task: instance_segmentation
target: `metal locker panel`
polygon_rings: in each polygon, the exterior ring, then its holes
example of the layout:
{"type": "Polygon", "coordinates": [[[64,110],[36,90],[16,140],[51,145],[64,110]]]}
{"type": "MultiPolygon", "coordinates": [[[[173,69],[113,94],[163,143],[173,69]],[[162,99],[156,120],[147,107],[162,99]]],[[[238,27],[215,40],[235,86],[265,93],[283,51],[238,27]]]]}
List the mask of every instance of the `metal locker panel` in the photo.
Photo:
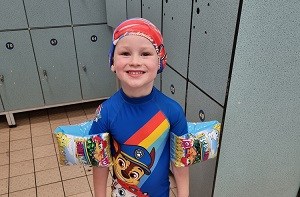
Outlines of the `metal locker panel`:
{"type": "Polygon", "coordinates": [[[1,20],[0,21],[0,30],[11,29],[17,29],[28,28],[23,2],[19,0],[3,0],[1,1],[0,2],[0,9],[1,7],[0,16],[1,20]]]}
{"type": "Polygon", "coordinates": [[[185,105],[186,85],[186,80],[179,75],[173,70],[170,68],[165,68],[162,74],[162,92],[173,99],[177,101],[181,106],[184,111],[185,109],[185,105]]]}
{"type": "Polygon", "coordinates": [[[193,85],[190,83],[188,83],[187,104],[187,114],[186,114],[189,121],[199,122],[200,121],[206,121],[217,120],[220,122],[222,121],[223,111],[223,107],[222,107],[218,104],[212,100],[193,85]]]}
{"type": "Polygon", "coordinates": [[[173,0],[171,1],[163,1],[163,28],[164,42],[168,56],[168,63],[177,71],[184,76],[187,77],[188,55],[189,49],[190,31],[191,15],[192,5],[192,1],[173,0]]]}
{"type": "Polygon", "coordinates": [[[161,23],[162,17],[161,19],[162,13],[162,1],[160,0],[143,0],[142,3],[142,17],[150,21],[161,30],[162,28],[161,23]]]}
{"type": "Polygon", "coordinates": [[[142,7],[141,0],[127,0],[127,18],[141,17],[142,15],[142,7]]]}
{"type": "Polygon", "coordinates": [[[75,42],[76,46],[78,61],[80,77],[83,99],[91,99],[111,96],[117,89],[116,86],[116,80],[115,75],[110,69],[108,61],[108,54],[111,44],[112,28],[106,25],[98,25],[88,26],[74,27],[75,42]]]}
{"type": "Polygon", "coordinates": [[[81,100],[81,94],[77,63],[76,59],[74,41],[71,27],[67,27],[63,28],[42,29],[32,30],[32,36],[33,44],[36,56],[37,63],[39,71],[46,104],[54,104],[72,102],[81,100]]]}
{"type": "Polygon", "coordinates": [[[122,0],[106,0],[106,6],[107,20],[107,24],[112,27],[115,28],[123,21],[126,20],[127,17],[126,12],[126,1],[122,0]]]}
{"type": "Polygon", "coordinates": [[[224,0],[220,1],[198,1],[194,3],[193,10],[192,32],[191,37],[191,47],[189,69],[189,79],[211,96],[221,104],[224,105],[225,99],[226,89],[232,52],[239,3],[239,0],[231,1],[224,0]]]}
{"type": "Polygon", "coordinates": [[[39,107],[44,105],[44,102],[41,88],[37,69],[32,48],[30,37],[28,30],[21,31],[1,32],[0,35],[1,38],[0,43],[1,48],[0,49],[1,58],[0,59],[0,92],[4,107],[6,111],[13,110],[17,110],[35,107],[39,107]]]}
{"type": "Polygon", "coordinates": [[[101,23],[106,23],[106,13],[105,0],[70,0],[70,4],[73,24],[82,24],[101,23]]]}
{"type": "Polygon", "coordinates": [[[69,5],[68,0],[50,0],[52,1],[46,0],[24,0],[26,12],[28,17],[29,27],[37,27],[58,26],[71,25],[71,21],[69,5]]]}
{"type": "Polygon", "coordinates": [[[277,0],[267,1],[256,0],[254,1],[243,1],[239,29],[239,33],[236,44],[235,58],[232,71],[230,86],[222,137],[222,141],[215,184],[214,197],[234,196],[245,197],[300,197],[300,117],[300,79],[299,75],[300,71],[300,19],[299,15],[300,0],[288,1],[277,0]]]}
{"type": "Polygon", "coordinates": [[[161,90],[161,75],[163,74],[159,73],[161,74],[158,74],[154,81],[154,86],[159,90],[161,90]]]}
{"type": "MultiPolygon", "coordinates": [[[[193,85],[189,82],[188,86],[187,103],[187,107],[186,112],[187,120],[191,122],[197,122],[215,120],[222,121],[223,108],[219,105],[213,101],[204,94],[193,85]]],[[[211,197],[215,172],[216,159],[210,159],[210,160],[194,165],[190,167],[190,196],[199,196],[200,193],[204,197],[211,197]]]]}

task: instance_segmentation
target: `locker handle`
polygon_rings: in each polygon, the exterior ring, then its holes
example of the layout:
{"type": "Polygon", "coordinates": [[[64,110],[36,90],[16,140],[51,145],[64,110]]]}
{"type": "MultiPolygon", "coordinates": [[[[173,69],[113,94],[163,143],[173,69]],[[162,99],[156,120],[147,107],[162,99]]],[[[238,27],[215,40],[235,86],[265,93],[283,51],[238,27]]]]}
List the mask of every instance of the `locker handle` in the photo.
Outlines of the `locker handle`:
{"type": "Polygon", "coordinates": [[[3,84],[4,80],[4,75],[0,75],[0,82],[2,82],[3,84]]]}
{"type": "Polygon", "coordinates": [[[47,71],[45,70],[43,70],[43,74],[46,79],[47,79],[48,75],[47,77],[47,71]]]}
{"type": "Polygon", "coordinates": [[[86,72],[87,70],[86,66],[82,66],[83,71],[86,72]]]}

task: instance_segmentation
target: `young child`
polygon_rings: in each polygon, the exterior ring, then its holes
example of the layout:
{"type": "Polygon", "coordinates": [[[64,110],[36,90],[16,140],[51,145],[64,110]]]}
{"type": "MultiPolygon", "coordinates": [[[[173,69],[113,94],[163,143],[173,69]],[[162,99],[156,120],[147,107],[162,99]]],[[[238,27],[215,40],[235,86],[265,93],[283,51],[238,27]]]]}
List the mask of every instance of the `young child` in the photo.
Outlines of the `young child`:
{"type": "MultiPolygon", "coordinates": [[[[169,197],[170,182],[169,181],[170,157],[170,131],[179,136],[187,133],[187,121],[180,105],[176,102],[166,96],[154,87],[154,81],[158,73],[162,72],[166,64],[166,53],[163,43],[163,39],[159,30],[150,21],[140,18],[135,18],[124,21],[116,28],[113,34],[113,41],[110,53],[110,63],[111,69],[116,75],[120,81],[121,89],[98,107],[91,129],[90,134],[94,134],[108,132],[111,137],[111,147],[113,159],[113,175],[112,196],[132,196],[169,197]]],[[[171,163],[172,170],[177,184],[177,197],[189,197],[189,172],[188,167],[176,167],[171,163]]],[[[100,167],[93,167],[93,178],[96,197],[105,197],[106,193],[107,181],[109,169],[100,167]]]]}

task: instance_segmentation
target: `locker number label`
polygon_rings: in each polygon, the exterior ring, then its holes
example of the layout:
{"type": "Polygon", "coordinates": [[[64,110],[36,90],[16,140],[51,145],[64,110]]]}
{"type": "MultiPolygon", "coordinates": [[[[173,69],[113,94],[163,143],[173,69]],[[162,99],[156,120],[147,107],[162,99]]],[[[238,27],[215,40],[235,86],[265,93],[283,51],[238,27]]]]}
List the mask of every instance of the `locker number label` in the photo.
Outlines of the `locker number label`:
{"type": "Polygon", "coordinates": [[[205,119],[205,114],[203,110],[199,110],[199,119],[203,122],[205,119]]]}
{"type": "Polygon", "coordinates": [[[170,89],[171,93],[174,94],[175,94],[175,88],[173,84],[171,84],[170,89]]]}
{"type": "Polygon", "coordinates": [[[6,48],[10,50],[12,50],[14,48],[14,44],[10,42],[7,42],[6,44],[6,48]]]}
{"type": "Polygon", "coordinates": [[[53,39],[50,40],[50,44],[53,46],[55,46],[59,43],[58,42],[57,40],[53,38],[53,39]]]}
{"type": "Polygon", "coordinates": [[[92,35],[91,37],[91,41],[94,42],[98,41],[97,40],[97,36],[96,35],[92,35]]]}

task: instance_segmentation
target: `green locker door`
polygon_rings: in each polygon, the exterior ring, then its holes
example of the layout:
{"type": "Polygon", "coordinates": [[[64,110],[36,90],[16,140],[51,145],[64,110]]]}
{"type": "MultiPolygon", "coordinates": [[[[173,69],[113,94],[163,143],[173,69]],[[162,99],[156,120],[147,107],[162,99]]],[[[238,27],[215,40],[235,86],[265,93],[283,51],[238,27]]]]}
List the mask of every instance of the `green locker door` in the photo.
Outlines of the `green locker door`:
{"type": "Polygon", "coordinates": [[[28,20],[29,26],[30,27],[49,27],[58,26],[71,25],[71,19],[69,5],[69,1],[67,0],[34,0],[24,0],[24,3],[28,20]]]}
{"type": "Polygon", "coordinates": [[[0,30],[17,29],[27,28],[28,27],[27,24],[23,2],[19,0],[3,0],[1,1],[0,2],[0,30]]]}
{"type": "MultiPolygon", "coordinates": [[[[222,121],[223,107],[221,106],[206,95],[192,84],[188,81],[188,87],[186,113],[187,120],[191,122],[199,122],[215,120],[222,121]]],[[[199,196],[200,193],[202,197],[211,197],[212,195],[213,186],[215,171],[216,162],[216,158],[214,158],[190,167],[190,196],[199,196]]]]}
{"type": "Polygon", "coordinates": [[[78,27],[74,27],[74,31],[78,60],[79,69],[81,84],[82,89],[83,99],[93,99],[107,97],[111,96],[116,90],[116,81],[114,73],[110,69],[108,61],[108,54],[111,42],[112,29],[105,24],[103,25],[84,26],[78,27]]]}
{"type": "Polygon", "coordinates": [[[76,59],[74,41],[72,32],[72,28],[66,27],[62,28],[40,29],[32,30],[32,40],[36,56],[37,63],[46,104],[56,104],[67,103],[81,100],[81,93],[80,86],[77,63],[76,59]]]}
{"type": "Polygon", "coordinates": [[[83,24],[102,23],[106,23],[106,7],[105,0],[87,0],[89,1],[83,0],[80,1],[76,0],[70,0],[70,5],[72,17],[72,20],[73,24],[83,24]]]}
{"type": "Polygon", "coordinates": [[[178,74],[172,69],[170,68],[165,68],[162,74],[162,92],[166,95],[175,100],[180,104],[183,110],[185,110],[185,106],[186,98],[185,100],[186,94],[186,79],[185,79],[178,74]]]}
{"type": "Polygon", "coordinates": [[[41,88],[36,65],[28,30],[22,31],[0,32],[1,41],[0,39],[0,52],[1,56],[0,61],[0,77],[1,75],[0,84],[0,92],[4,107],[6,111],[13,110],[17,110],[35,107],[43,106],[44,102],[41,88]]]}

